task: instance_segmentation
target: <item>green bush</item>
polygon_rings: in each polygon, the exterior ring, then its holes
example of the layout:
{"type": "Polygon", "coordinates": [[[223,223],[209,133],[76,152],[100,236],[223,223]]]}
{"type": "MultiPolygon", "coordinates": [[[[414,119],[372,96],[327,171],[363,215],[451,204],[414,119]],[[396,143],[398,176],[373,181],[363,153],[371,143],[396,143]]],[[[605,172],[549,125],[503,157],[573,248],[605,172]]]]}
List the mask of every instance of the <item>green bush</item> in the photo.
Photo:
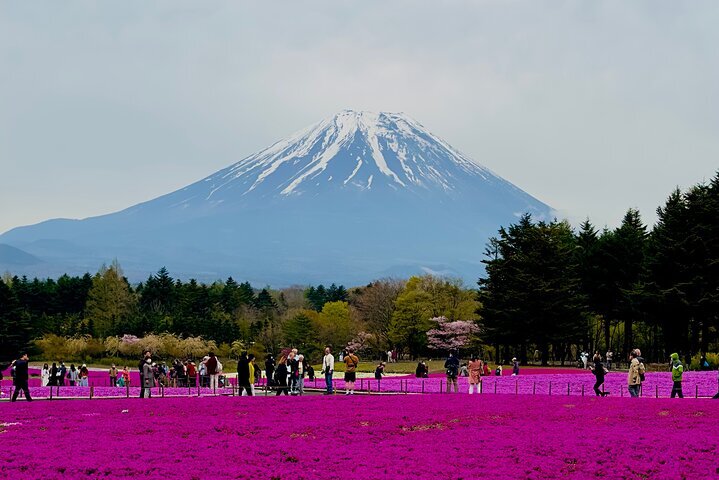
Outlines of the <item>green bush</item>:
{"type": "MultiPolygon", "coordinates": [[[[719,353],[707,353],[706,358],[709,363],[709,370],[716,370],[719,366],[719,353]]],[[[691,370],[700,370],[700,361],[701,355],[697,354],[692,357],[690,367],[691,370]]]]}

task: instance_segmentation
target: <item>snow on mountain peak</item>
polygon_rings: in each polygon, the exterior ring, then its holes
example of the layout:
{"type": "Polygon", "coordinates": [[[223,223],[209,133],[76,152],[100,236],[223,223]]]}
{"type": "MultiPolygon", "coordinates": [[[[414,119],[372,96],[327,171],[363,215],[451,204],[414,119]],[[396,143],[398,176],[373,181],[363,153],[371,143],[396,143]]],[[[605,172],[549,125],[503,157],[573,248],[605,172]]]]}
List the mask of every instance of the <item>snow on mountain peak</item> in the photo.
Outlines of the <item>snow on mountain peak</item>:
{"type": "Polygon", "coordinates": [[[361,191],[388,188],[395,190],[406,188],[416,191],[440,190],[446,193],[456,190],[460,178],[477,177],[485,179],[495,176],[485,168],[475,163],[429,132],[419,123],[403,113],[375,112],[344,110],[331,117],[323,120],[246,158],[206,179],[210,184],[207,200],[217,200],[218,194],[229,187],[244,195],[280,196],[303,195],[321,188],[350,189],[361,191]]]}

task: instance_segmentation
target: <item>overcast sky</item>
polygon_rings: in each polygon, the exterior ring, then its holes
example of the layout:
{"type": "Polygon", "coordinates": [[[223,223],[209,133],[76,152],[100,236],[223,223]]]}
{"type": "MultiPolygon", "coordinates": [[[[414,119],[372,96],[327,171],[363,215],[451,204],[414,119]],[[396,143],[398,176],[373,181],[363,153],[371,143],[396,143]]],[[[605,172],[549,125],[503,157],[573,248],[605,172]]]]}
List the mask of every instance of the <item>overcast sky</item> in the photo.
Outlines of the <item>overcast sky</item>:
{"type": "Polygon", "coordinates": [[[193,2],[169,1],[77,2],[0,1],[0,231],[56,217],[81,218],[115,211],[185,186],[344,108],[405,112],[464,153],[551,206],[575,223],[589,216],[599,226],[615,227],[628,207],[638,207],[649,224],[655,220],[655,210],[675,186],[685,187],[712,177],[719,168],[719,1],[634,1],[381,1],[193,2]]]}

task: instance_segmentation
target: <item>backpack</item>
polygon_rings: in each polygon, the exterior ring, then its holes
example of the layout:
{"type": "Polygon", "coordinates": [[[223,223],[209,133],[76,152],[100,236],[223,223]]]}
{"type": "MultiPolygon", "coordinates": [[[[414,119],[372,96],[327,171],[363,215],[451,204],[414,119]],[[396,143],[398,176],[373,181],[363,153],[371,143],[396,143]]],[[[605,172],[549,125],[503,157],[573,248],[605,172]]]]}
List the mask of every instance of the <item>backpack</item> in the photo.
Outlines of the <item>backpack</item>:
{"type": "Polygon", "coordinates": [[[641,362],[640,361],[638,368],[638,372],[641,382],[644,382],[645,380],[645,376],[646,370],[644,364],[641,362]]]}

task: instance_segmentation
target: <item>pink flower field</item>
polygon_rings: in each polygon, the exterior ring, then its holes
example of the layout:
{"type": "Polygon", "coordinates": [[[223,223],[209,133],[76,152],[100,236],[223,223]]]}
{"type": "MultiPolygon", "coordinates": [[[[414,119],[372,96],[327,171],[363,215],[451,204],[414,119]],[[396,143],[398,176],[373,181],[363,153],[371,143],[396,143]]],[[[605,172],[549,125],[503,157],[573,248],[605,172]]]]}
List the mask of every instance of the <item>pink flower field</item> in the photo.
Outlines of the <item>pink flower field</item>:
{"type": "Polygon", "coordinates": [[[174,478],[181,479],[229,478],[284,479],[390,479],[559,478],[696,479],[719,477],[719,444],[719,401],[640,398],[497,395],[434,395],[263,397],[208,397],[18,402],[0,404],[0,438],[4,447],[0,462],[0,477],[18,479],[174,478]]]}

